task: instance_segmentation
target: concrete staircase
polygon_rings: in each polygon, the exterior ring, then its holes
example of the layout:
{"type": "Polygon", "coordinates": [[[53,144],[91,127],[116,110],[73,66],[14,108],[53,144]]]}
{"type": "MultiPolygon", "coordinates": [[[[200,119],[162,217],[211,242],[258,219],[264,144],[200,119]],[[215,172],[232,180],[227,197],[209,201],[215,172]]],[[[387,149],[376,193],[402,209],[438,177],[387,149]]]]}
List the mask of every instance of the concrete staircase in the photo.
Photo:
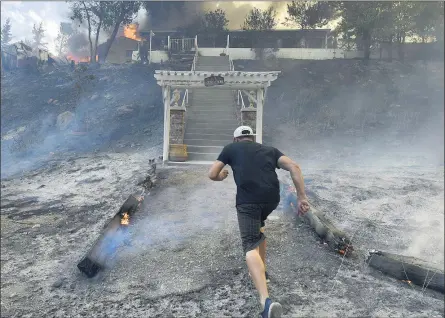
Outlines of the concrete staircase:
{"type": "MultiPolygon", "coordinates": [[[[223,147],[233,141],[233,132],[239,125],[236,118],[236,110],[234,106],[234,97],[233,90],[213,88],[201,88],[199,89],[194,89],[192,95],[192,101],[187,109],[187,118],[184,142],[187,146],[189,162],[205,162],[216,160],[223,147]]],[[[230,67],[229,56],[219,57],[204,57],[200,56],[196,67],[196,71],[229,71],[230,67]]]]}

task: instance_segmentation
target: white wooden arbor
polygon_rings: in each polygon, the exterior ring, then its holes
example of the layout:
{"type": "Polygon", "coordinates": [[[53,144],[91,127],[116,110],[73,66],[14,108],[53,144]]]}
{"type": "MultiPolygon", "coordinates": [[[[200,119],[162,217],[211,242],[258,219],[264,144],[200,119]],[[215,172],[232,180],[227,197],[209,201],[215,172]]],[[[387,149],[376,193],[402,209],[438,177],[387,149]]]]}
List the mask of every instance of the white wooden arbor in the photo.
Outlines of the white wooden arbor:
{"type": "Polygon", "coordinates": [[[176,89],[184,91],[183,98],[188,98],[188,89],[199,88],[205,88],[204,79],[212,76],[224,78],[224,84],[208,87],[208,89],[227,89],[237,91],[238,96],[241,96],[242,104],[242,109],[256,111],[256,141],[262,144],[263,111],[263,107],[266,91],[272,81],[276,80],[280,72],[279,71],[269,72],[252,72],[230,71],[219,72],[203,71],[178,71],[156,70],[154,76],[157,80],[157,82],[162,88],[164,107],[164,130],[163,161],[168,161],[169,152],[170,122],[170,110],[178,107],[172,104],[171,92],[176,89]],[[243,95],[249,99],[250,103],[245,105],[243,99],[243,95]]]}

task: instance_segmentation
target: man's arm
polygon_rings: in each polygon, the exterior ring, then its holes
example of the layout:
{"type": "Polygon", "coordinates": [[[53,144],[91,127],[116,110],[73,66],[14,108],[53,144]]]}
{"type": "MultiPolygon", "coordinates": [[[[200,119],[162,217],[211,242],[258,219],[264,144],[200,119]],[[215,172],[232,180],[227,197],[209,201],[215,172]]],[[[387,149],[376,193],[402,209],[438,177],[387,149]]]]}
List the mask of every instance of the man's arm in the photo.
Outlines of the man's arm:
{"type": "Polygon", "coordinates": [[[297,191],[298,198],[301,200],[307,200],[306,193],[305,195],[304,181],[302,173],[300,168],[298,164],[289,158],[289,157],[283,155],[281,156],[280,156],[277,162],[278,167],[287,171],[289,171],[294,184],[297,191]]]}
{"type": "Polygon", "coordinates": [[[218,160],[216,160],[214,164],[211,167],[208,174],[209,178],[214,181],[223,181],[228,175],[228,170],[223,170],[223,169],[225,165],[224,163],[218,160]]]}

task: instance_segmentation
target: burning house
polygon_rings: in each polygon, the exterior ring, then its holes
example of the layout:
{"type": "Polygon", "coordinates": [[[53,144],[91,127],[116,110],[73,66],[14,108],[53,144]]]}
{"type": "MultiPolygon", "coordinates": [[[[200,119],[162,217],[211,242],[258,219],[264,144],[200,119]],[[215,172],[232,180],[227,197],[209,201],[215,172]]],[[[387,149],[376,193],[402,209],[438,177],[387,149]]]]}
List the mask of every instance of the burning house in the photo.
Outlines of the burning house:
{"type": "MultiPolygon", "coordinates": [[[[316,49],[326,49],[335,47],[333,34],[330,29],[300,30],[289,30],[251,31],[237,30],[220,32],[208,34],[189,34],[183,30],[139,30],[138,24],[131,24],[122,28],[113,42],[106,58],[106,62],[120,64],[129,62],[140,59],[145,61],[146,55],[154,55],[152,60],[157,62],[168,59],[171,53],[186,52],[191,52],[195,50],[195,39],[197,40],[200,51],[210,48],[224,48],[228,46],[233,49],[249,49],[257,47],[267,47],[281,49],[297,48],[316,49]]],[[[104,52],[108,42],[101,44],[98,48],[99,56],[99,60],[103,61],[104,52]]]]}
{"type": "MultiPolygon", "coordinates": [[[[113,42],[106,57],[106,62],[115,64],[119,64],[128,63],[136,59],[140,49],[140,45],[144,45],[144,39],[138,35],[138,24],[131,24],[130,25],[123,27],[119,32],[113,42]]],[[[98,59],[103,62],[104,58],[106,48],[109,43],[107,42],[103,43],[98,46],[98,59]]]]}

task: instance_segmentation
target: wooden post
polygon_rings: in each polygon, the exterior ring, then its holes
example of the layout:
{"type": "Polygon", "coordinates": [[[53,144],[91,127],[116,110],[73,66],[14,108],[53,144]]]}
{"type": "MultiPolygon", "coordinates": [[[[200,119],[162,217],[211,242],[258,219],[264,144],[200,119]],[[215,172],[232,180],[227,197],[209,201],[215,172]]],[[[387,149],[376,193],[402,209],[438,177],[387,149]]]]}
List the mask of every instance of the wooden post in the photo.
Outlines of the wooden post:
{"type": "Polygon", "coordinates": [[[256,142],[261,143],[262,143],[262,139],[263,119],[263,90],[264,89],[261,88],[257,89],[257,93],[256,100],[257,98],[256,113],[256,142]]]}
{"type": "Polygon", "coordinates": [[[164,165],[168,160],[169,154],[169,138],[170,132],[169,134],[170,128],[170,87],[166,85],[163,89],[164,107],[164,133],[163,154],[163,161],[164,165]]]}
{"type": "Polygon", "coordinates": [[[149,64],[151,64],[152,58],[151,53],[152,55],[152,37],[153,33],[151,29],[150,31],[149,44],[149,64]]]}

